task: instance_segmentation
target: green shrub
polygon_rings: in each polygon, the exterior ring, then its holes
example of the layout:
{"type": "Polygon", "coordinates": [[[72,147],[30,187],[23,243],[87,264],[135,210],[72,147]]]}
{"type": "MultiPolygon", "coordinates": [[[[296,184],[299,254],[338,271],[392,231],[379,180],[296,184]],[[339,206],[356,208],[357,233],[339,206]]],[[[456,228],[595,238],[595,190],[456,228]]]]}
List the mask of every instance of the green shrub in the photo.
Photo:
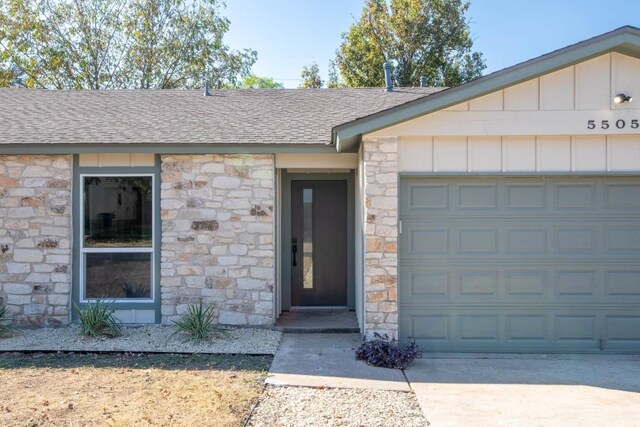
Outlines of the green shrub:
{"type": "Polygon", "coordinates": [[[187,334],[192,342],[197,342],[208,341],[212,339],[214,335],[227,333],[222,329],[215,326],[215,304],[205,306],[201,301],[196,306],[195,304],[188,306],[187,311],[177,320],[172,321],[178,328],[178,332],[183,332],[187,334]]]}
{"type": "Polygon", "coordinates": [[[80,322],[80,331],[81,335],[89,337],[103,336],[112,337],[116,337],[122,335],[122,323],[115,317],[114,313],[113,302],[105,302],[98,299],[93,302],[88,302],[83,309],[79,308],[74,302],[74,310],[80,322]]]}
{"type": "Polygon", "coordinates": [[[11,325],[11,320],[9,316],[9,312],[6,306],[0,304],[0,336],[6,335],[14,331],[11,325]]]}

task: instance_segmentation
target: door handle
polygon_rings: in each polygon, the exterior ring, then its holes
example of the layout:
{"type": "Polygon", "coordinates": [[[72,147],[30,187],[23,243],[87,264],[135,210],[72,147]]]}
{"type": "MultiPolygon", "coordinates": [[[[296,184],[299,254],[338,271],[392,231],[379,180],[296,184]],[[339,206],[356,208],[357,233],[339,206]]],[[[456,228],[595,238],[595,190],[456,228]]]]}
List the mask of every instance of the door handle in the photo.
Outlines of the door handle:
{"type": "Polygon", "coordinates": [[[296,256],[297,252],[297,238],[292,238],[292,266],[297,266],[296,256]]]}

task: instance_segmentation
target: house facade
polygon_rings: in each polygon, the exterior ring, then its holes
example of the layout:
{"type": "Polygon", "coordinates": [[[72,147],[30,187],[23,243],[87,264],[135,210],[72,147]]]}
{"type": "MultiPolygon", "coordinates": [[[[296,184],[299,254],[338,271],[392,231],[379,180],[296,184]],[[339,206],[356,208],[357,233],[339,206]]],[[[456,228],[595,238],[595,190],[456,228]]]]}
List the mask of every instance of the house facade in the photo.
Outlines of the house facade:
{"type": "Polygon", "coordinates": [[[632,98],[640,95],[640,29],[625,27],[450,89],[416,88],[313,90],[211,91],[210,97],[190,91],[55,92],[19,90],[0,90],[0,297],[20,324],[59,325],[71,322],[71,301],[80,305],[96,298],[114,299],[121,320],[131,323],[169,323],[197,300],[214,303],[220,324],[272,326],[282,312],[304,308],[342,307],[355,311],[362,334],[385,333],[402,340],[415,339],[424,351],[590,352],[640,352],[640,104],[632,98]]]}

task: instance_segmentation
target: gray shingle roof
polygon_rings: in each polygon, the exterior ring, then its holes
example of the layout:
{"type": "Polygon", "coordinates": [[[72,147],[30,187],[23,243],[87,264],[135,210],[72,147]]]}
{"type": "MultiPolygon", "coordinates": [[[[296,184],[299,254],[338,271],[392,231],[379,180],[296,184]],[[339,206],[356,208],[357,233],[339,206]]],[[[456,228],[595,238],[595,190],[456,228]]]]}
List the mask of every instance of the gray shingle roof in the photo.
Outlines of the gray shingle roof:
{"type": "Polygon", "coordinates": [[[349,88],[343,89],[226,90],[212,90],[212,96],[204,97],[201,91],[171,90],[63,91],[16,89],[0,89],[0,144],[59,143],[151,143],[330,144],[333,127],[394,107],[439,91],[433,88],[396,88],[391,94],[379,88],[349,88]]]}

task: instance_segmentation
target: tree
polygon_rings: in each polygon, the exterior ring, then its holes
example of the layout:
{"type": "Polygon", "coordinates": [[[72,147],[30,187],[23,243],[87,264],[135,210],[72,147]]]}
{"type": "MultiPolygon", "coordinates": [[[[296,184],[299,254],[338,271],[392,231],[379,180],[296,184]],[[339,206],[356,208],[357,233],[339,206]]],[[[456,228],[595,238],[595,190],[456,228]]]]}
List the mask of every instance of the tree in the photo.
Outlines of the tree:
{"type": "Polygon", "coordinates": [[[239,86],[240,88],[251,89],[283,89],[284,86],[281,83],[277,82],[271,78],[265,77],[261,77],[254,75],[249,75],[244,78],[239,86]]]}
{"type": "Polygon", "coordinates": [[[127,51],[125,66],[128,84],[135,87],[146,88],[163,88],[200,87],[205,80],[215,84],[224,84],[237,85],[239,76],[248,76],[251,67],[257,58],[256,52],[251,50],[233,51],[223,43],[223,37],[229,29],[230,22],[219,14],[218,0],[130,0],[129,13],[124,25],[127,33],[131,35],[131,44],[127,51]]]}
{"type": "Polygon", "coordinates": [[[346,87],[345,83],[341,78],[338,70],[336,62],[332,60],[329,61],[327,88],[341,88],[346,87]]]}
{"type": "Polygon", "coordinates": [[[472,51],[473,42],[470,36],[469,24],[465,17],[470,2],[461,0],[389,0],[367,0],[359,21],[351,26],[348,32],[342,35],[342,42],[336,56],[336,62],[347,86],[355,87],[384,86],[383,62],[388,61],[393,64],[392,79],[397,86],[417,86],[421,76],[426,76],[428,86],[455,86],[479,77],[486,66],[481,53],[472,51]]]}
{"type": "Polygon", "coordinates": [[[303,81],[299,87],[302,88],[321,88],[325,82],[322,81],[317,63],[313,62],[308,66],[304,66],[301,75],[303,81]]]}
{"type": "MultiPolygon", "coordinates": [[[[256,52],[249,50],[233,51],[221,41],[229,28],[229,21],[219,15],[218,0],[6,0],[0,3],[0,67],[16,70],[23,76],[22,86],[62,89],[159,88],[183,88],[200,87],[203,81],[235,83],[239,76],[249,74],[250,67],[256,61],[256,52]]],[[[0,85],[7,85],[3,78],[0,85]]]]}

